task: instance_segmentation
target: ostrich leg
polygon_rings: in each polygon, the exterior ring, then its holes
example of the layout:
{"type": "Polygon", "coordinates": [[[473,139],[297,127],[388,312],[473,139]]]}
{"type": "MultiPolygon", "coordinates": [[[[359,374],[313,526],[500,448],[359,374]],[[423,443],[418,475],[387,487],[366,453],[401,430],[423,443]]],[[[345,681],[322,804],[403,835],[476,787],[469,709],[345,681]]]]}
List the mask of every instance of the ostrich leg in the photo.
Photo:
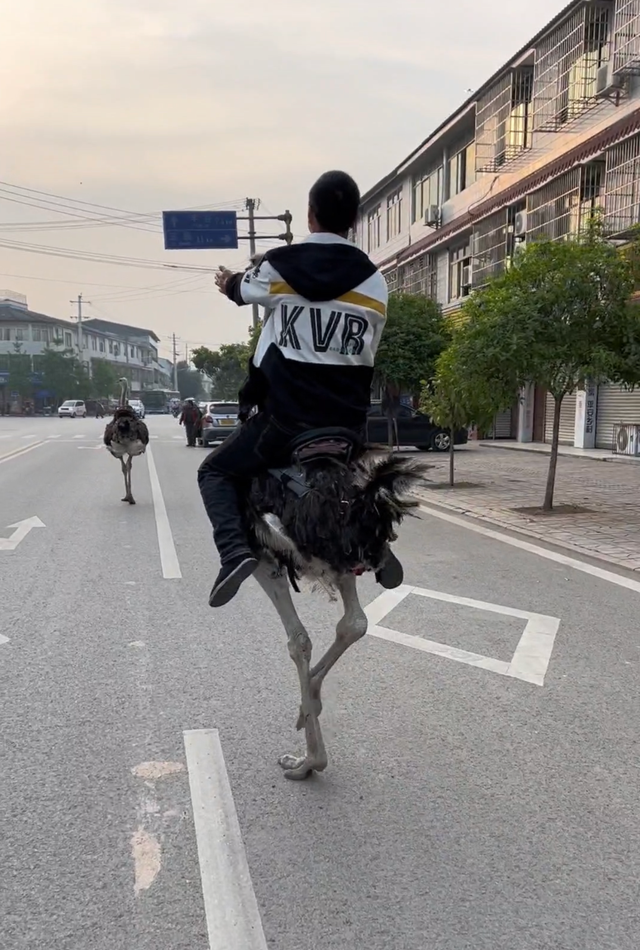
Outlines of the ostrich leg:
{"type": "MultiPolygon", "coordinates": [[[[338,623],[336,629],[336,639],[324,655],[312,669],[310,675],[310,693],[312,702],[318,716],[322,712],[321,695],[322,684],[327,674],[340,658],[349,648],[366,634],[368,623],[367,618],[358,599],[356,577],[352,574],[345,574],[338,579],[337,584],[344,606],[344,615],[338,623]]],[[[301,720],[298,725],[300,729],[301,720]]]]}
{"type": "Polygon", "coordinates": [[[127,501],[132,505],[136,504],[132,494],[131,483],[132,459],[129,455],[127,462],[127,472],[126,476],[127,482],[127,501]]]}
{"type": "Polygon", "coordinates": [[[299,728],[304,728],[306,741],[306,754],[301,757],[290,755],[282,755],[278,762],[285,771],[285,777],[292,780],[301,780],[306,778],[314,771],[323,771],[327,765],[327,757],[318,718],[318,712],[310,693],[310,665],[312,649],[311,641],[294,607],[287,577],[281,573],[274,562],[262,560],[254,575],[276,608],[288,637],[288,649],[298,671],[301,691],[301,722],[299,728]]]}
{"type": "Polygon", "coordinates": [[[129,494],[130,494],[128,482],[127,469],[127,465],[124,456],[120,459],[124,479],[125,487],[125,495],[122,499],[123,502],[129,502],[129,494]]]}

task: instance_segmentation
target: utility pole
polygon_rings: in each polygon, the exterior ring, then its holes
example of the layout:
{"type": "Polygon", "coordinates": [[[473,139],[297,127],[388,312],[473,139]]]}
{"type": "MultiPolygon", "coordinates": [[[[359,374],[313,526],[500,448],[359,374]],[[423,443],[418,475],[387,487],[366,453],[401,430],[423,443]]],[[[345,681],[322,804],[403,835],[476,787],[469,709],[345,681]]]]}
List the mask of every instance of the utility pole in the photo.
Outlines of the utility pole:
{"type": "MultiPolygon", "coordinates": [[[[256,240],[255,221],[256,199],[251,198],[247,198],[245,204],[248,216],[248,234],[250,253],[252,259],[256,252],[256,240]]],[[[254,329],[258,327],[260,318],[258,305],[255,302],[252,306],[252,321],[254,329]]]]}
{"type": "MultiPolygon", "coordinates": [[[[292,215],[288,209],[282,215],[270,216],[258,216],[254,213],[259,206],[259,199],[251,198],[245,198],[246,218],[238,218],[238,220],[246,220],[248,224],[248,235],[239,237],[239,240],[248,240],[251,259],[256,253],[256,241],[258,237],[255,228],[255,221],[271,221],[275,220],[284,222],[286,226],[285,233],[277,235],[265,235],[260,238],[274,238],[286,242],[289,246],[293,240],[291,229],[292,215]]],[[[259,308],[257,304],[252,304],[253,328],[258,327],[260,321],[259,308]]]]}
{"type": "Polygon", "coordinates": [[[177,361],[177,353],[178,355],[176,337],[175,333],[172,336],[173,367],[173,378],[174,390],[178,392],[178,384],[177,361]]]}
{"type": "Polygon", "coordinates": [[[75,301],[70,301],[71,304],[75,304],[77,307],[77,316],[78,338],[78,348],[80,359],[82,360],[83,351],[82,340],[82,310],[83,296],[81,292],[75,301]]]}

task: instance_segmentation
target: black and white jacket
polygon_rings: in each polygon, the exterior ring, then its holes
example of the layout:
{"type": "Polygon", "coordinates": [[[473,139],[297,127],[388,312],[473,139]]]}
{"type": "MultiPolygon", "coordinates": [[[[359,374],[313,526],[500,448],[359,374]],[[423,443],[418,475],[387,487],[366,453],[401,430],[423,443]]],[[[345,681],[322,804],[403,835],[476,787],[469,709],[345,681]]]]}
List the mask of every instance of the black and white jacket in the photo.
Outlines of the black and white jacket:
{"type": "Polygon", "coordinates": [[[364,424],[369,404],[375,356],[386,320],[388,292],[384,278],[366,254],[344,238],[328,233],[310,234],[302,243],[270,250],[258,265],[245,273],[234,275],[227,284],[227,296],[239,305],[256,303],[265,307],[270,315],[263,328],[250,371],[250,378],[241,399],[258,405],[284,424],[300,422],[313,426],[359,427],[364,424]]]}

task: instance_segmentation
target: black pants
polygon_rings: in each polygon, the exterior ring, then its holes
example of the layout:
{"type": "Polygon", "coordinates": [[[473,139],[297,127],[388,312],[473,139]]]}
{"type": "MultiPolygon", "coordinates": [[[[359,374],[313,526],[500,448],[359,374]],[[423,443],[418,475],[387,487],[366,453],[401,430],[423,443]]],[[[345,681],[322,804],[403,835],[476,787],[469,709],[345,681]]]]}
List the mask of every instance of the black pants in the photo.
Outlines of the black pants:
{"type": "Polygon", "coordinates": [[[251,479],[268,468],[287,464],[289,460],[287,449],[291,440],[308,427],[287,428],[260,412],[241,426],[206,458],[198,471],[198,482],[205,508],[214,530],[214,539],[222,565],[237,557],[251,553],[243,525],[240,508],[240,494],[251,479]]]}
{"type": "Polygon", "coordinates": [[[196,422],[184,422],[187,440],[187,445],[192,446],[196,446],[196,437],[198,429],[198,426],[196,422]]]}

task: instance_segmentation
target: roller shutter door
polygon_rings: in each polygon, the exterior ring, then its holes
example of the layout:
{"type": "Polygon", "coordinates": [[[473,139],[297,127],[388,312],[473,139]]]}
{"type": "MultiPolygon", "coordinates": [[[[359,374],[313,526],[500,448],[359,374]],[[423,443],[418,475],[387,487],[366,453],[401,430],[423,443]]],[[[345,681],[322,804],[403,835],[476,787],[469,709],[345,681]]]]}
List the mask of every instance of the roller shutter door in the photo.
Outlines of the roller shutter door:
{"type": "MultiPolygon", "coordinates": [[[[559,439],[560,444],[573,445],[575,440],[575,422],[577,394],[573,393],[564,398],[561,411],[559,439]]],[[[545,422],[545,429],[544,442],[550,444],[552,440],[554,410],[555,406],[555,401],[549,392],[546,397],[545,422]]]]}
{"type": "Polygon", "coordinates": [[[640,391],[636,390],[631,392],[618,385],[608,384],[599,386],[596,422],[596,448],[612,450],[613,444],[614,426],[621,423],[640,424],[640,391]]]}

